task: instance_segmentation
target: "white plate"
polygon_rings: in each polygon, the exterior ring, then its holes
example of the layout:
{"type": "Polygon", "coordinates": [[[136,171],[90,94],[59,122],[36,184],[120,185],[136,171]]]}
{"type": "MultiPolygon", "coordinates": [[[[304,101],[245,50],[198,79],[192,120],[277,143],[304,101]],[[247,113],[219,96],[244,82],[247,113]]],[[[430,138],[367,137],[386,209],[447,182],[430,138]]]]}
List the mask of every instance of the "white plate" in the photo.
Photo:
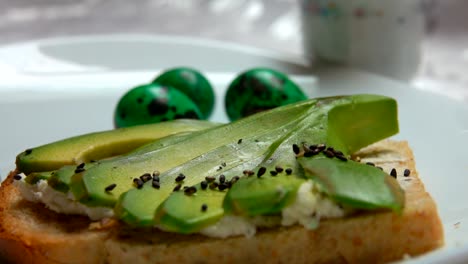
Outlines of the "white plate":
{"type": "Polygon", "coordinates": [[[468,261],[468,179],[468,166],[464,147],[468,147],[468,106],[451,99],[421,91],[402,83],[346,68],[327,68],[310,70],[299,58],[290,58],[269,52],[231,44],[193,39],[150,36],[126,36],[122,35],[68,39],[58,39],[28,43],[0,48],[0,120],[1,124],[0,137],[0,175],[4,175],[13,168],[15,155],[26,148],[82,133],[112,128],[113,109],[120,96],[132,86],[148,82],[164,69],[184,65],[195,67],[203,71],[215,87],[217,95],[216,112],[212,120],[226,121],[222,100],[227,85],[238,73],[251,67],[266,66],[286,72],[311,96],[322,96],[358,93],[374,93],[392,96],[398,100],[401,131],[395,138],[408,140],[415,153],[418,170],[428,190],[437,202],[445,230],[446,246],[440,250],[407,261],[425,263],[451,263],[468,261]]]}

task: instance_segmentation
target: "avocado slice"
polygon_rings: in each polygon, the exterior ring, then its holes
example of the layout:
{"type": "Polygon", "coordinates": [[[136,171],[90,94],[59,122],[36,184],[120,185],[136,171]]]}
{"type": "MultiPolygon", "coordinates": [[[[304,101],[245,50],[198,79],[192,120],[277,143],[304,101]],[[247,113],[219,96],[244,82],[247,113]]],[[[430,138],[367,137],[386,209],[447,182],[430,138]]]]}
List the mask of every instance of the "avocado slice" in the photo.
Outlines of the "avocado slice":
{"type": "Polygon", "coordinates": [[[71,177],[75,174],[75,171],[79,168],[86,169],[93,165],[90,163],[84,164],[83,162],[83,165],[66,165],[55,171],[48,179],[48,184],[54,189],[58,191],[63,192],[65,193],[69,191],[69,185],[71,181],[71,177]]]}
{"type": "MultiPolygon", "coordinates": [[[[71,181],[73,176],[77,170],[86,170],[98,163],[101,161],[91,161],[93,162],[83,163],[77,166],[75,165],[68,165],[64,166],[53,173],[48,179],[48,184],[53,188],[59,191],[64,192],[68,192],[71,181]]],[[[121,156],[113,157],[108,159],[125,159],[129,155],[141,154],[152,151],[159,148],[173,144],[178,141],[186,139],[190,134],[196,132],[182,132],[177,134],[176,134],[153,141],[134,150],[121,156]]]]}
{"type": "Polygon", "coordinates": [[[336,158],[328,158],[323,153],[314,157],[301,157],[297,160],[303,168],[306,176],[318,183],[324,193],[337,202],[343,205],[356,209],[371,210],[385,208],[399,212],[403,209],[404,199],[404,193],[395,178],[394,178],[378,168],[351,160],[343,161],[336,158]]]}
{"type": "Polygon", "coordinates": [[[295,200],[296,194],[301,184],[305,182],[305,180],[294,175],[289,176],[284,172],[276,176],[267,175],[261,178],[255,177],[244,178],[240,180],[230,189],[223,202],[223,208],[226,213],[234,213],[238,215],[248,216],[269,215],[279,213],[285,207],[295,200]]]}
{"type": "Polygon", "coordinates": [[[38,172],[32,173],[26,176],[25,181],[26,183],[31,184],[35,184],[39,182],[41,180],[47,180],[51,178],[55,173],[55,171],[48,171],[44,172],[38,172]]]}
{"type": "Polygon", "coordinates": [[[192,120],[175,120],[173,121],[132,127],[92,133],[73,137],[51,143],[34,148],[26,150],[18,155],[16,159],[16,163],[18,170],[27,174],[34,172],[39,172],[55,170],[65,165],[77,165],[81,163],[123,154],[159,138],[172,134],[189,131],[195,131],[215,126],[217,124],[206,121],[192,120]]]}
{"type": "Polygon", "coordinates": [[[391,136],[399,132],[397,104],[395,100],[387,98],[376,98],[372,96],[351,96],[349,104],[338,104],[331,108],[327,116],[326,126],[327,134],[327,142],[322,142],[334,147],[335,149],[340,150],[346,154],[350,154],[355,152],[362,148],[380,140],[391,136]]]}
{"type": "Polygon", "coordinates": [[[217,222],[224,213],[222,206],[222,202],[226,192],[218,189],[211,189],[210,187],[202,188],[200,183],[194,186],[197,190],[196,194],[188,195],[183,191],[172,192],[161,204],[158,208],[155,217],[156,221],[161,229],[168,231],[186,234],[189,234],[197,231],[204,227],[209,226],[217,222]]]}

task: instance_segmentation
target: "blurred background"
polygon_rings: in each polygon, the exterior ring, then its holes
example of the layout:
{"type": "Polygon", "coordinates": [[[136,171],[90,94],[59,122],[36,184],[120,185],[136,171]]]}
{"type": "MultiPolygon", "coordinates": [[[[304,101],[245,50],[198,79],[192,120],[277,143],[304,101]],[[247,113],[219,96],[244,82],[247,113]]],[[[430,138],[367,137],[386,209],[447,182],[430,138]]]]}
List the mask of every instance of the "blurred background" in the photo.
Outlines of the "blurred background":
{"type": "MultiPolygon", "coordinates": [[[[1,0],[0,5],[0,45],[4,45],[33,40],[56,37],[116,33],[136,33],[192,36],[238,43],[298,56],[303,55],[299,15],[299,5],[297,0],[132,0],[1,0]]],[[[423,0],[423,10],[425,14],[425,32],[423,44],[423,61],[417,76],[410,82],[419,88],[437,92],[461,100],[468,101],[468,26],[468,0],[423,0]]]]}

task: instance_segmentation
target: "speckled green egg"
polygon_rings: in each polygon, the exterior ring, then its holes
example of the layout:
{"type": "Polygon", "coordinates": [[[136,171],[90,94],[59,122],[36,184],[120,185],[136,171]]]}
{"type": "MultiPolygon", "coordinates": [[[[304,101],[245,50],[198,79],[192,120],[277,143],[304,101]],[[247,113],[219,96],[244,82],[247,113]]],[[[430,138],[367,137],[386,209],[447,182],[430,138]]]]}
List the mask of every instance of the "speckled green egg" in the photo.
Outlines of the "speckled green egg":
{"type": "Polygon", "coordinates": [[[215,95],[212,87],[208,80],[198,71],[194,69],[186,67],[178,67],[164,72],[155,79],[152,83],[158,83],[162,85],[171,86],[177,89],[185,94],[196,103],[200,110],[204,119],[208,119],[213,110],[215,101],[215,95]]]}
{"type": "Polygon", "coordinates": [[[225,98],[225,104],[227,115],[231,121],[262,111],[274,108],[280,106],[307,99],[306,95],[302,91],[297,85],[284,74],[275,70],[266,68],[255,68],[242,73],[233,80],[229,86],[225,98]]]}
{"type": "Polygon", "coordinates": [[[201,119],[201,115],[200,111],[193,101],[184,94],[175,88],[158,84],[146,84],[134,88],[127,92],[119,101],[116,108],[114,116],[114,122],[116,127],[126,127],[143,124],[147,124],[183,118],[197,119],[201,119]]]}

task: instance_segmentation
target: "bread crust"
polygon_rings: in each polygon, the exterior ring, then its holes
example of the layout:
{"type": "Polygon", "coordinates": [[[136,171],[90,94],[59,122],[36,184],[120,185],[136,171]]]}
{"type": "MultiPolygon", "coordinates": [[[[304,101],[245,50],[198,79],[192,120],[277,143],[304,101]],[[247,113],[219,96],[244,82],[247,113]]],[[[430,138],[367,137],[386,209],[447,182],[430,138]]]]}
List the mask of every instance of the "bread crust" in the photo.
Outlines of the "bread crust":
{"type": "Polygon", "coordinates": [[[383,263],[400,259],[406,255],[415,256],[442,246],[444,242],[443,229],[434,201],[426,191],[416,172],[413,154],[407,143],[386,140],[361,150],[357,155],[363,162],[370,161],[389,172],[393,168],[397,168],[398,180],[405,191],[406,204],[402,214],[385,211],[358,214],[343,218],[322,220],[317,230],[308,230],[298,226],[259,230],[253,238],[241,236],[224,239],[211,238],[200,235],[184,235],[162,232],[156,229],[146,230],[133,230],[117,222],[93,223],[85,217],[61,215],[48,210],[42,205],[25,201],[12,183],[14,171],[1,186],[0,199],[0,256],[12,263],[261,263],[383,263]],[[410,177],[404,177],[402,171],[407,168],[411,171],[410,177]]]}

